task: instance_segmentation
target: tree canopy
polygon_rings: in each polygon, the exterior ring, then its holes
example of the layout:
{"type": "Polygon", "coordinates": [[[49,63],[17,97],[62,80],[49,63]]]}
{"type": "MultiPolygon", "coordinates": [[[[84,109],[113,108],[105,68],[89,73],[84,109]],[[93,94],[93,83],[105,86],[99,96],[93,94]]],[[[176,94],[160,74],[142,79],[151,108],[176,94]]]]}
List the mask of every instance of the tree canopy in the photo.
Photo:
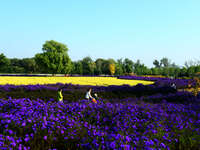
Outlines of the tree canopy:
{"type": "Polygon", "coordinates": [[[68,49],[66,45],[52,40],[50,41],[46,41],[42,48],[43,52],[44,53],[39,53],[35,55],[35,59],[36,63],[39,67],[43,73],[50,73],[54,74],[58,73],[62,73],[66,74],[70,72],[72,67],[71,63],[71,59],[69,57],[67,53],[68,49]]]}
{"type": "Polygon", "coordinates": [[[194,61],[190,60],[190,61],[185,62],[185,66],[179,67],[175,63],[171,63],[171,60],[164,56],[161,60],[154,59],[153,63],[154,67],[149,68],[143,64],[140,60],[134,61],[128,58],[122,59],[122,58],[115,60],[111,58],[107,59],[102,58],[98,58],[93,61],[91,57],[88,56],[83,58],[82,60],[74,61],[72,62],[68,54],[69,49],[65,44],[52,40],[45,42],[42,46],[42,53],[38,53],[32,58],[25,58],[21,59],[17,58],[7,58],[2,52],[0,55],[0,73],[31,73],[66,74],[92,75],[134,75],[132,74],[141,75],[160,75],[174,77],[194,77],[198,71],[200,72],[200,60],[194,61]]]}

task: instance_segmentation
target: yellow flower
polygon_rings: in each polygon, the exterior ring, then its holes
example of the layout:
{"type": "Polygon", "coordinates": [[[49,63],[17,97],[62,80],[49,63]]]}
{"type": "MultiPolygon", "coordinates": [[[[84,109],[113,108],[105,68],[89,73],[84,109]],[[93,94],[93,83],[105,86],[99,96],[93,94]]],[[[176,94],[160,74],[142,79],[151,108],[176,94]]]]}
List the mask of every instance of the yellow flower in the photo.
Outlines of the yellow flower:
{"type": "Polygon", "coordinates": [[[86,85],[100,86],[119,85],[123,85],[125,84],[133,86],[138,84],[141,83],[145,85],[149,84],[153,84],[154,83],[150,81],[134,80],[117,79],[116,77],[13,77],[3,76],[1,77],[0,78],[0,85],[10,84],[17,85],[26,85],[45,84],[52,84],[61,83],[65,84],[69,83],[73,84],[86,85]]]}

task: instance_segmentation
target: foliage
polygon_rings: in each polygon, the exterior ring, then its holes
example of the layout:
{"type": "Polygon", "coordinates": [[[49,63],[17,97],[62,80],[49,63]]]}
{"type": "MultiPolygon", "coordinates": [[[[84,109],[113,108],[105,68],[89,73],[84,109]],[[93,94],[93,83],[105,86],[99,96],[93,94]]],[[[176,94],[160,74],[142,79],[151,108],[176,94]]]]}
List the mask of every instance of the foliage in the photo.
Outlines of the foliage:
{"type": "Polygon", "coordinates": [[[95,63],[96,64],[95,71],[95,75],[99,75],[103,74],[103,70],[102,65],[103,64],[105,60],[100,58],[96,60],[95,63]]]}
{"type": "Polygon", "coordinates": [[[7,72],[8,71],[7,67],[9,66],[10,62],[11,61],[7,58],[6,57],[2,52],[0,55],[0,72],[5,72],[6,71],[7,72]]]}
{"type": "Polygon", "coordinates": [[[50,52],[63,53],[67,53],[68,52],[68,48],[67,45],[61,43],[53,40],[49,40],[51,41],[47,41],[44,43],[42,48],[43,52],[50,52]]]}
{"type": "Polygon", "coordinates": [[[94,68],[93,61],[89,56],[84,58],[83,57],[82,63],[83,71],[83,75],[94,75],[94,68]]]}
{"type": "Polygon", "coordinates": [[[115,71],[115,64],[109,64],[109,68],[111,76],[112,75],[114,75],[115,71]]]}
{"type": "Polygon", "coordinates": [[[24,71],[26,73],[33,73],[37,71],[38,69],[36,65],[35,59],[33,58],[26,58],[22,59],[24,71]]]}
{"type": "Polygon", "coordinates": [[[123,75],[124,73],[123,63],[122,59],[118,59],[116,65],[116,74],[119,75],[123,75]]]}
{"type": "Polygon", "coordinates": [[[154,60],[153,63],[155,66],[155,68],[160,68],[161,66],[160,62],[158,60],[154,60]]]}
{"type": "Polygon", "coordinates": [[[73,74],[77,74],[82,75],[83,73],[83,66],[81,61],[74,61],[76,62],[72,62],[72,67],[73,65],[72,70],[71,74],[72,73],[73,74]]]}
{"type": "Polygon", "coordinates": [[[187,78],[185,77],[193,78],[197,72],[200,72],[200,68],[199,61],[196,62],[192,61],[185,62],[185,66],[181,67],[177,66],[175,63],[171,63],[169,59],[165,57],[160,60],[154,59],[153,63],[155,67],[149,68],[142,63],[138,60],[134,62],[130,59],[127,58],[123,59],[122,58],[115,61],[114,59],[108,59],[98,58],[93,61],[91,57],[85,57],[81,60],[72,62],[71,61],[67,53],[68,49],[66,45],[52,40],[50,41],[46,41],[43,45],[43,53],[36,54],[34,58],[26,58],[22,59],[14,58],[9,59],[4,56],[4,54],[0,54],[0,73],[24,73],[33,74],[37,73],[60,74],[64,74],[87,75],[110,75],[110,71],[109,67],[110,63],[115,65],[115,71],[114,75],[118,76],[121,75],[129,75],[133,73],[137,75],[162,75],[167,77],[180,78],[187,78]]]}
{"type": "Polygon", "coordinates": [[[124,66],[124,72],[129,73],[133,73],[134,68],[134,64],[133,61],[127,58],[126,57],[123,64],[124,66]]]}
{"type": "Polygon", "coordinates": [[[40,53],[35,55],[35,59],[36,63],[40,69],[42,73],[50,73],[54,74],[59,73],[67,74],[71,71],[72,65],[71,66],[71,61],[67,53],[68,49],[64,44],[56,42],[57,41],[50,40],[52,41],[46,41],[42,49],[43,49],[43,53],[40,53]]]}
{"type": "Polygon", "coordinates": [[[199,91],[200,85],[200,78],[196,77],[194,78],[195,84],[195,85],[192,91],[193,95],[196,96],[197,96],[199,91]]]}

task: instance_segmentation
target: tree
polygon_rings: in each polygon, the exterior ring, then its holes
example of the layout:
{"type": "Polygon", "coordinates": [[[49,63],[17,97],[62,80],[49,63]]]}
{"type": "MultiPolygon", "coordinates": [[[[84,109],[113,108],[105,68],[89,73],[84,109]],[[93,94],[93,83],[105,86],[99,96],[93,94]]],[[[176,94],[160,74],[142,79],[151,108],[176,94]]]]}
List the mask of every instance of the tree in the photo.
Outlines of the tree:
{"type": "Polygon", "coordinates": [[[148,69],[148,67],[141,63],[140,60],[137,60],[135,64],[134,62],[134,72],[138,75],[145,75],[152,74],[152,73],[151,69],[148,69]]]}
{"type": "Polygon", "coordinates": [[[42,47],[43,52],[50,52],[63,53],[67,53],[68,52],[68,48],[67,45],[61,43],[53,40],[49,40],[51,41],[46,41],[43,45],[43,49],[42,47]]]}
{"type": "Polygon", "coordinates": [[[109,68],[111,76],[112,75],[114,75],[115,71],[115,64],[111,63],[113,64],[109,64],[109,68]]]}
{"type": "Polygon", "coordinates": [[[187,68],[185,67],[181,68],[180,71],[179,76],[181,77],[188,76],[187,72],[187,68]]]}
{"type": "Polygon", "coordinates": [[[170,60],[167,58],[165,57],[160,60],[160,64],[164,66],[162,67],[169,67],[170,65],[170,60]]]}
{"type": "Polygon", "coordinates": [[[42,73],[53,73],[51,74],[61,73],[66,74],[70,73],[72,67],[71,60],[67,54],[68,50],[67,46],[64,44],[52,40],[50,41],[46,41],[44,45],[43,43],[43,49],[42,47],[43,53],[36,54],[35,57],[36,63],[40,69],[42,73]]]}
{"type": "Polygon", "coordinates": [[[83,73],[83,69],[81,61],[76,61],[78,62],[73,62],[73,65],[72,74],[78,74],[82,75],[83,73]]]}
{"type": "Polygon", "coordinates": [[[177,67],[176,69],[175,67],[174,74],[175,78],[179,76],[180,76],[181,69],[177,67]]]}
{"type": "Polygon", "coordinates": [[[22,60],[17,58],[14,58],[10,59],[10,64],[8,69],[9,71],[9,73],[25,73],[25,70],[23,65],[24,65],[22,60]]]}
{"type": "Polygon", "coordinates": [[[127,58],[126,57],[123,63],[125,73],[133,73],[134,64],[133,61],[127,58]]]}
{"type": "Polygon", "coordinates": [[[154,64],[156,68],[160,68],[161,66],[160,62],[158,60],[154,60],[153,63],[154,64]]]}
{"type": "Polygon", "coordinates": [[[185,65],[186,68],[188,68],[192,66],[199,66],[200,65],[200,61],[199,60],[193,61],[195,60],[188,60],[190,61],[186,61],[184,65],[185,65]]]}
{"type": "Polygon", "coordinates": [[[154,68],[151,68],[152,75],[161,75],[161,68],[156,68],[158,67],[154,68]]]}
{"type": "Polygon", "coordinates": [[[36,72],[37,68],[36,67],[36,63],[34,58],[25,58],[21,60],[23,68],[24,68],[26,74],[27,73],[32,73],[36,72]]]}
{"type": "Polygon", "coordinates": [[[187,71],[188,76],[193,77],[195,74],[195,66],[192,66],[188,68],[187,71]]]}
{"type": "Polygon", "coordinates": [[[9,59],[7,58],[6,57],[2,52],[0,55],[0,72],[4,72],[4,73],[8,71],[8,67],[10,63],[9,59]]]}
{"type": "Polygon", "coordinates": [[[195,73],[200,72],[200,65],[199,65],[195,67],[195,73]]]}
{"type": "Polygon", "coordinates": [[[94,73],[94,68],[93,59],[92,61],[91,57],[87,56],[88,57],[83,58],[82,63],[83,71],[83,75],[93,75],[94,73]]]}
{"type": "Polygon", "coordinates": [[[178,68],[178,64],[177,66],[174,62],[171,64],[170,63],[170,67],[174,68],[178,68]]]}
{"type": "Polygon", "coordinates": [[[123,63],[122,58],[120,59],[118,59],[116,65],[116,75],[123,75],[124,72],[123,67],[123,63]]]}
{"type": "Polygon", "coordinates": [[[115,64],[115,61],[112,59],[106,59],[108,60],[104,60],[102,63],[102,65],[101,69],[103,74],[105,74],[109,75],[110,74],[109,65],[111,64],[115,64]]]}
{"type": "Polygon", "coordinates": [[[96,60],[95,63],[96,65],[95,70],[95,74],[98,75],[102,74],[102,65],[105,60],[101,58],[100,58],[96,60]]]}

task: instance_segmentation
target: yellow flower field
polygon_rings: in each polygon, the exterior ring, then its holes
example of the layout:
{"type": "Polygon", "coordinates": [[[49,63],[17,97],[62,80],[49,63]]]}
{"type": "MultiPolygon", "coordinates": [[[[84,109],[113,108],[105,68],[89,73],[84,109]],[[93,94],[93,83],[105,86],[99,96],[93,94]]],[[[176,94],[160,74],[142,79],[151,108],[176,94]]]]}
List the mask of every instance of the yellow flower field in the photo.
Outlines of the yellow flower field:
{"type": "Polygon", "coordinates": [[[149,84],[153,84],[154,83],[150,81],[134,80],[130,80],[118,79],[114,77],[13,77],[4,76],[0,77],[0,85],[10,84],[17,85],[26,85],[45,84],[50,84],[63,83],[63,84],[67,83],[83,85],[89,85],[102,86],[117,85],[121,85],[125,84],[132,85],[130,86],[136,85],[139,83],[141,83],[145,85],[149,84]]]}

